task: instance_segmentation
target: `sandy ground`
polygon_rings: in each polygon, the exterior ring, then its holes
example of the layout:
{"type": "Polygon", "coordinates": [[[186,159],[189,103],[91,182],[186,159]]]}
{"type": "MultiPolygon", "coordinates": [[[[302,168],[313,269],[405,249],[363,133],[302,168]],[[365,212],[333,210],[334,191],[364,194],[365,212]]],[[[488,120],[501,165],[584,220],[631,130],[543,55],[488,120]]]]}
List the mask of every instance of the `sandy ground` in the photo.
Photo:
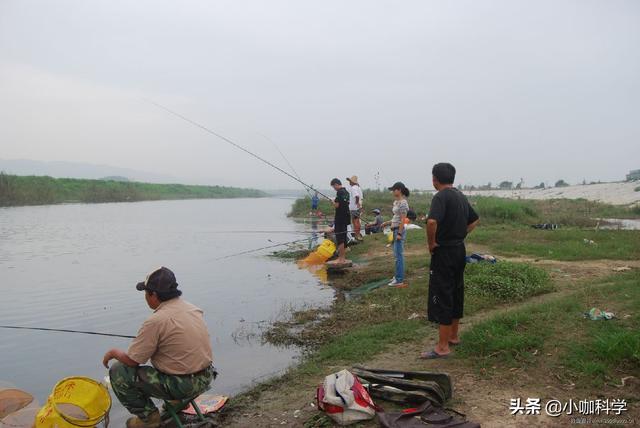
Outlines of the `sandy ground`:
{"type": "Polygon", "coordinates": [[[537,189],[507,190],[498,190],[464,191],[467,195],[495,196],[508,198],[537,199],[577,199],[581,198],[589,200],[618,205],[628,205],[640,203],[640,191],[636,192],[634,189],[640,185],[640,182],[621,182],[605,183],[586,185],[577,185],[559,188],[537,189]]]}

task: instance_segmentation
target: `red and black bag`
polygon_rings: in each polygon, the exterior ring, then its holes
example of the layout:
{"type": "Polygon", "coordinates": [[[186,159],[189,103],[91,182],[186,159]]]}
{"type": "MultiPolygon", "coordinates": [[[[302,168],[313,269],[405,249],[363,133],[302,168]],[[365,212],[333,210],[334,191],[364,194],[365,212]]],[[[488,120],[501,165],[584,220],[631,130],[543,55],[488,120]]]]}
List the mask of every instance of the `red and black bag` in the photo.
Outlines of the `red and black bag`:
{"type": "Polygon", "coordinates": [[[358,379],[353,374],[346,370],[327,376],[322,385],[317,388],[317,400],[318,408],[325,413],[339,425],[346,425],[360,421],[369,420],[375,416],[376,411],[376,407],[367,391],[358,379]]]}

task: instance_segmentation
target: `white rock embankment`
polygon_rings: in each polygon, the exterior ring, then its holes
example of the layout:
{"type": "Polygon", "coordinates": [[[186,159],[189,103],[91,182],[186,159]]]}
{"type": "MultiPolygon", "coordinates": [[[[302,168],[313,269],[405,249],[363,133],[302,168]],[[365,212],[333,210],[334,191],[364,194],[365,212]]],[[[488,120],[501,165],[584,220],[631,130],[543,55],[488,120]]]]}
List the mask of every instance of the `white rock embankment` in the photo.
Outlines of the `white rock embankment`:
{"type": "Polygon", "coordinates": [[[492,196],[510,198],[533,199],[559,199],[563,198],[570,199],[584,199],[618,205],[630,205],[640,203],[640,192],[634,189],[640,186],[640,181],[634,182],[619,182],[603,183],[584,185],[576,185],[564,187],[542,189],[496,190],[466,191],[464,193],[469,195],[492,196]]]}

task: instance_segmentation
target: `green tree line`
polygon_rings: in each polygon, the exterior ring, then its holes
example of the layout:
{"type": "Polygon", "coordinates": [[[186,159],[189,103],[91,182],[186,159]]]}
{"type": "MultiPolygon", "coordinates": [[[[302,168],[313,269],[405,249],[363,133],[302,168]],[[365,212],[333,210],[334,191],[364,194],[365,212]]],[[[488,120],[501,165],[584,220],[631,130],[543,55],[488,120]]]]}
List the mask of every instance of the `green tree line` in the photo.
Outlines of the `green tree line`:
{"type": "Polygon", "coordinates": [[[0,172],[0,206],[41,205],[74,202],[92,203],[107,202],[127,202],[151,200],[192,199],[234,198],[247,197],[265,197],[265,193],[259,190],[230,187],[174,184],[158,184],[123,181],[98,180],[63,178],[54,178],[46,176],[21,176],[11,175],[0,172]]]}

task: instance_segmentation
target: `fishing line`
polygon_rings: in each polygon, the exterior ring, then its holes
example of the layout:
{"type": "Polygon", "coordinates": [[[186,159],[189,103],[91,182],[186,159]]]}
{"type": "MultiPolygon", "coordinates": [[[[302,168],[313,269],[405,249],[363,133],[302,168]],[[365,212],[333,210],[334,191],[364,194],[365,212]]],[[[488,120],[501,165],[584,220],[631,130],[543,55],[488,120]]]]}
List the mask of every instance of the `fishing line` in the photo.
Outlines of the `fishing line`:
{"type": "MultiPolygon", "coordinates": [[[[291,241],[280,243],[258,248],[235,253],[212,259],[212,261],[217,261],[226,259],[238,256],[252,253],[260,251],[274,248],[282,246],[290,245],[303,242],[308,242],[310,238],[299,239],[291,241]]],[[[336,237],[337,235],[353,233],[352,231],[346,231],[338,233],[332,232],[336,237]]],[[[321,234],[326,233],[321,231],[312,232],[316,234],[321,234]]]]}
{"type": "Polygon", "coordinates": [[[260,251],[274,248],[303,242],[307,242],[310,238],[303,238],[305,239],[300,239],[292,241],[274,244],[272,245],[254,249],[244,251],[227,255],[213,259],[212,261],[218,261],[234,257],[252,253],[260,251]]]}
{"type": "Polygon", "coordinates": [[[242,151],[257,159],[287,176],[301,184],[306,188],[312,190],[325,198],[332,201],[333,199],[319,191],[312,186],[308,185],[297,177],[262,157],[252,152],[246,148],[240,145],[228,138],[205,126],[154,101],[146,99],[146,101],[163,110],[197,127],[215,136],[242,151]]]}
{"type": "Polygon", "coordinates": [[[112,337],[127,338],[135,338],[135,336],[114,334],[97,332],[62,329],[45,328],[35,327],[13,326],[8,326],[2,325],[0,328],[6,329],[29,330],[41,331],[56,332],[76,333],[78,334],[95,335],[112,337]]]}
{"type": "Polygon", "coordinates": [[[208,231],[198,232],[201,234],[249,234],[253,233],[258,234],[314,234],[325,233],[321,230],[315,230],[317,231],[310,230],[298,231],[276,230],[226,230],[224,231],[208,231]]]}
{"type": "MultiPolygon", "coordinates": [[[[273,144],[276,149],[287,164],[296,177],[300,180],[302,180],[299,173],[296,170],[285,155],[284,154],[274,140],[265,135],[260,133],[261,137],[262,136],[273,144]]],[[[305,187],[305,191],[309,194],[310,194],[309,189],[305,187]]]]}
{"type": "MultiPolygon", "coordinates": [[[[189,123],[222,140],[273,168],[292,179],[304,186],[307,191],[311,190],[318,193],[318,194],[333,203],[334,199],[330,197],[301,180],[292,166],[276,144],[276,147],[295,174],[290,173],[257,154],[252,152],[239,144],[219,133],[167,107],[149,99],[144,99],[149,103],[189,123]]],[[[253,252],[288,244],[288,243],[281,244],[249,251],[253,252]]],[[[238,254],[226,256],[222,258],[214,259],[215,260],[219,260],[237,255],[247,254],[248,252],[243,252],[238,254]]],[[[366,222],[368,219],[363,216],[360,218],[366,222]]],[[[265,137],[270,140],[266,135],[265,137]]]]}

